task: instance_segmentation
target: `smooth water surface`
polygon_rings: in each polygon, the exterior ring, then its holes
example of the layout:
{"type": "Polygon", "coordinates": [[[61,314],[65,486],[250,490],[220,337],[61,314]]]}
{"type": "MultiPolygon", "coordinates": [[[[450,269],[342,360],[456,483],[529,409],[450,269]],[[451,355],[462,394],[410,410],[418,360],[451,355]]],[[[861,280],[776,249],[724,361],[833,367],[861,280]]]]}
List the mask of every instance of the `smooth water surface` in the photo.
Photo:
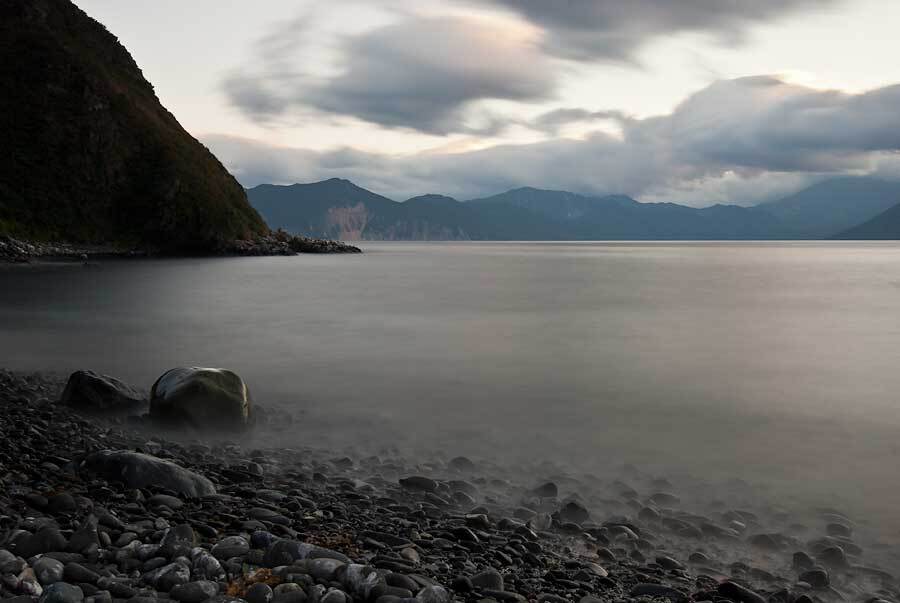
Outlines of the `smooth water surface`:
{"type": "Polygon", "coordinates": [[[12,267],[0,270],[0,367],[66,372],[83,367],[112,374],[148,389],[157,375],[176,364],[225,366],[243,375],[260,403],[293,405],[307,413],[296,429],[296,444],[323,443],[360,448],[425,446],[486,457],[553,458],[582,470],[629,462],[653,464],[667,470],[744,478],[784,489],[784,496],[814,496],[824,504],[848,502],[888,518],[896,498],[900,418],[900,248],[893,243],[365,243],[365,255],[111,261],[95,266],[12,267]]]}

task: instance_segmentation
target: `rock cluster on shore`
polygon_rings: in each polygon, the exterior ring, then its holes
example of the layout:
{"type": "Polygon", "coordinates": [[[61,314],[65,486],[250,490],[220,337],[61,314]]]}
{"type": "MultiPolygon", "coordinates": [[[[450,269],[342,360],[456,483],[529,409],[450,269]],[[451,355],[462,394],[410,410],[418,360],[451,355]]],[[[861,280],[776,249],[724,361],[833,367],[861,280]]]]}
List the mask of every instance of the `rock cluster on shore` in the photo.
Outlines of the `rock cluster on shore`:
{"type": "Polygon", "coordinates": [[[148,254],[137,250],[126,250],[118,247],[98,245],[78,245],[67,243],[59,243],[31,242],[0,235],[0,262],[25,263],[37,260],[74,260],[83,261],[93,257],[139,257],[148,254]]]}
{"type": "Polygon", "coordinates": [[[282,230],[278,230],[251,240],[235,240],[231,246],[223,250],[223,254],[246,255],[294,255],[298,253],[362,253],[358,247],[339,241],[306,237],[289,234],[282,230]]]}
{"type": "Polygon", "coordinates": [[[0,599],[22,603],[101,603],[126,599],[135,603],[352,603],[446,603],[450,601],[574,603],[609,601],[709,601],[743,603],[806,603],[843,600],[876,603],[900,600],[895,575],[863,563],[867,553],[854,539],[855,523],[835,509],[820,509],[806,526],[785,511],[735,508],[710,500],[706,512],[690,509],[673,483],[625,466],[616,480],[572,475],[546,464],[534,465],[525,483],[495,463],[459,457],[411,460],[390,452],[358,457],[334,451],[257,444],[290,429],[292,418],[285,410],[254,408],[262,438],[247,433],[224,440],[201,432],[169,433],[129,403],[83,416],[85,405],[61,405],[62,380],[0,371],[0,599]]]}
{"type": "MultiPolygon", "coordinates": [[[[66,243],[31,242],[0,235],[0,262],[13,263],[25,263],[37,261],[86,261],[99,258],[131,258],[158,255],[155,250],[127,249],[106,245],[81,245],[66,243]]],[[[218,255],[260,256],[293,255],[301,253],[361,253],[360,248],[338,241],[290,235],[279,230],[266,235],[262,235],[246,240],[236,240],[218,250],[218,255]]]]}

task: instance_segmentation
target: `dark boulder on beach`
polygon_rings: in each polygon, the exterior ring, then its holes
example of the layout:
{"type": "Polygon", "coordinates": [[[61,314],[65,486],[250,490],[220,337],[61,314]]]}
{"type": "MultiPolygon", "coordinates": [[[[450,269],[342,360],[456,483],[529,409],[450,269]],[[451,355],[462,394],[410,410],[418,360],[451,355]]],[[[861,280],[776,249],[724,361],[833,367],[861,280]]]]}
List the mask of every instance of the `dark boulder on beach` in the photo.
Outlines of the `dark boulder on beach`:
{"type": "Polygon", "coordinates": [[[217,493],[215,487],[209,479],[172,462],[141,453],[126,451],[105,450],[89,454],[84,461],[84,469],[109,481],[119,481],[131,488],[144,488],[155,486],[167,489],[187,497],[195,498],[217,493]]]}
{"type": "Polygon", "coordinates": [[[61,397],[60,402],[65,405],[84,411],[95,412],[125,412],[135,410],[146,403],[146,396],[123,382],[113,377],[92,372],[79,370],[71,374],[61,397]]]}
{"type": "Polygon", "coordinates": [[[157,422],[180,427],[189,427],[197,429],[242,429],[248,426],[250,421],[251,403],[249,389],[243,380],[233,372],[225,369],[189,367],[179,367],[167,371],[154,384],[151,390],[150,417],[157,422]]]}

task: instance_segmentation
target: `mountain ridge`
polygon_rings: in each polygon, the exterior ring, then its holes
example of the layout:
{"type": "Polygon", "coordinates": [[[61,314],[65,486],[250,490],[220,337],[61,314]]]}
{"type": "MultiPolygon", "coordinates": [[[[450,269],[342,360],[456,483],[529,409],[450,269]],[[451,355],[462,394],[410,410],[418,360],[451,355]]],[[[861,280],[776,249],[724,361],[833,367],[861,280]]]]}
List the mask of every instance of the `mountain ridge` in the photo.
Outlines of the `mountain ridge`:
{"type": "Polygon", "coordinates": [[[831,238],[841,240],[900,240],[900,202],[863,223],[839,233],[831,238]]]}
{"type": "Polygon", "coordinates": [[[900,187],[898,183],[872,177],[844,176],[821,181],[783,198],[755,206],[772,214],[794,229],[803,231],[816,238],[826,238],[852,226],[857,225],[900,202],[900,187]],[[845,202],[852,197],[853,203],[845,202]]]}
{"type": "Polygon", "coordinates": [[[329,236],[349,240],[688,240],[823,239],[876,214],[896,194],[900,200],[900,183],[862,177],[835,179],[837,192],[820,204],[816,204],[816,191],[827,190],[827,180],[778,200],[750,207],[722,204],[699,208],[668,202],[642,203],[625,195],[591,196],[565,191],[522,186],[491,196],[462,201],[438,194],[419,195],[400,203],[339,178],[314,183],[287,185],[261,185],[248,189],[248,198],[272,225],[312,236],[329,236]],[[348,194],[341,198],[329,193],[338,181],[348,194]],[[323,218],[342,216],[344,221],[323,218]],[[351,215],[356,218],[352,223],[345,218],[351,215]]]}

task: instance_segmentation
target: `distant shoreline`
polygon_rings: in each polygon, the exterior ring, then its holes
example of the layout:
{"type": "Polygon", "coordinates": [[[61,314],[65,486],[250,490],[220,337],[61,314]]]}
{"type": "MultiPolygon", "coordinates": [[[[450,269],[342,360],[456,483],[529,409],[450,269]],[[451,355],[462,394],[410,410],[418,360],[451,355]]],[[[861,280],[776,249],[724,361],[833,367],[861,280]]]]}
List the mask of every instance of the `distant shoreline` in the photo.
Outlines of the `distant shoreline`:
{"type": "Polygon", "coordinates": [[[162,257],[230,257],[295,255],[303,253],[362,253],[358,247],[343,242],[290,235],[282,232],[275,233],[247,241],[235,241],[219,250],[194,253],[176,253],[137,248],[127,249],[110,245],[98,245],[29,241],[0,235],[0,264],[46,264],[87,263],[98,260],[162,257]]]}

